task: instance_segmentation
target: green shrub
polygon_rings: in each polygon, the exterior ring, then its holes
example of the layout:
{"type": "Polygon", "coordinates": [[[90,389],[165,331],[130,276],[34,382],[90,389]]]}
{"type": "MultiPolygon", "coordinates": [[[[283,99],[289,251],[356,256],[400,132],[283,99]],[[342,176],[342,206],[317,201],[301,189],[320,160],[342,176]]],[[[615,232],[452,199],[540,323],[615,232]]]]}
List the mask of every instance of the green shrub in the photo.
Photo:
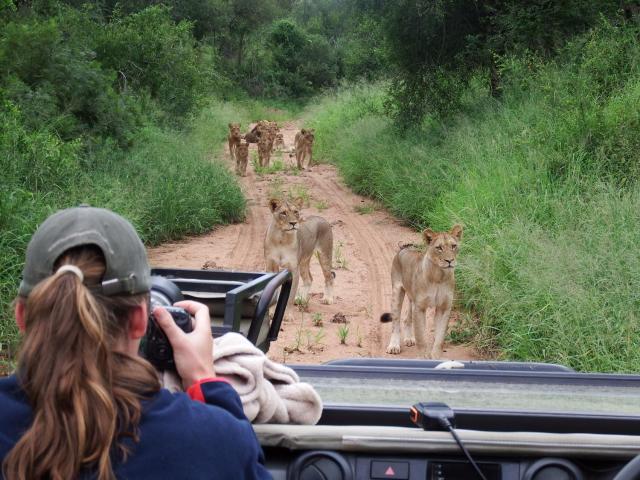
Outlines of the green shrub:
{"type": "Polygon", "coordinates": [[[21,107],[30,128],[54,128],[60,137],[67,140],[89,133],[112,136],[125,145],[128,141],[128,133],[137,125],[140,112],[130,108],[132,104],[128,97],[118,95],[113,88],[116,77],[115,72],[104,69],[95,59],[95,53],[76,38],[73,31],[66,30],[66,18],[52,18],[45,20],[32,18],[27,21],[7,23],[0,34],[0,73],[0,82],[5,85],[4,97],[21,107]]]}
{"type": "Polygon", "coordinates": [[[117,17],[101,29],[96,41],[96,49],[97,57],[102,64],[118,74],[122,91],[128,88],[149,92],[151,96],[157,100],[171,116],[184,116],[194,107],[202,94],[207,93],[207,88],[212,86],[212,80],[206,73],[213,66],[201,64],[199,53],[191,33],[191,24],[184,21],[174,25],[166,7],[153,6],[136,13],[121,17],[117,17]]]}
{"type": "Polygon", "coordinates": [[[272,52],[274,75],[278,83],[283,87],[284,93],[296,97],[309,95],[317,91],[321,88],[335,85],[337,74],[337,61],[336,56],[326,39],[320,35],[307,33],[293,21],[284,19],[274,22],[268,35],[268,42],[272,52]]]}

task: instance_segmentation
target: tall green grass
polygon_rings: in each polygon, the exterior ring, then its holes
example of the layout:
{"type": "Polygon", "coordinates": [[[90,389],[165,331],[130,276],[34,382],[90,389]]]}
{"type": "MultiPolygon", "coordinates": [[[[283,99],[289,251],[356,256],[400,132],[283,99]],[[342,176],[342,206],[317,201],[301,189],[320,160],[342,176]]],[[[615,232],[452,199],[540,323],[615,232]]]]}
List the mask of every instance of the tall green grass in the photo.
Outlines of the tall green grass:
{"type": "Polygon", "coordinates": [[[7,103],[0,111],[0,260],[0,351],[18,338],[9,306],[17,291],[27,242],[39,223],[56,210],[84,203],[112,209],[132,221],[146,244],[151,245],[186,235],[205,232],[215,225],[241,220],[244,215],[245,200],[234,176],[219,159],[227,133],[227,123],[240,120],[245,125],[257,115],[266,113],[258,102],[242,102],[226,103],[215,101],[193,118],[183,131],[167,130],[149,126],[136,132],[133,147],[124,151],[108,141],[97,144],[61,141],[53,132],[28,130],[17,107],[7,103]]]}
{"type": "Polygon", "coordinates": [[[559,61],[549,64],[530,59],[504,59],[505,91],[500,103],[493,100],[476,84],[469,92],[466,110],[458,117],[444,121],[431,118],[417,131],[399,133],[384,114],[384,85],[364,85],[348,88],[323,98],[308,114],[317,133],[316,157],[336,163],[348,184],[358,192],[375,198],[416,228],[448,229],[457,221],[465,225],[457,278],[459,306],[475,314],[472,326],[478,346],[492,350],[505,359],[559,362],[584,371],[633,372],[640,371],[640,257],[637,252],[640,241],[639,130],[640,78],[638,30],[604,25],[568,46],[559,61]]]}

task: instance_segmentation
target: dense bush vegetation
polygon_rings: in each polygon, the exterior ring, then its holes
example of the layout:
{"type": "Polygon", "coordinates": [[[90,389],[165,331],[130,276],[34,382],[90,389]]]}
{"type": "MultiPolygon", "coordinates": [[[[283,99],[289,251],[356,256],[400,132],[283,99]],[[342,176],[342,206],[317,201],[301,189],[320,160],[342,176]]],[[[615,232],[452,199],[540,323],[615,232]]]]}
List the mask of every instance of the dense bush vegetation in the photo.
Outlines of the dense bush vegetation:
{"type": "Polygon", "coordinates": [[[337,162],[347,182],[358,192],[374,197],[415,227],[449,228],[455,222],[462,222],[466,228],[460,256],[458,302],[474,315],[467,318],[468,326],[475,329],[479,343],[498,350],[504,358],[560,362],[583,370],[612,371],[637,371],[640,357],[636,344],[639,324],[640,259],[636,253],[640,238],[640,177],[637,139],[640,135],[640,67],[637,63],[640,33],[636,25],[615,26],[607,22],[563,48],[556,62],[544,63],[536,56],[503,58],[501,68],[505,83],[501,101],[491,98],[482,77],[471,81],[463,96],[462,113],[445,121],[429,116],[422,128],[400,135],[385,112],[385,85],[352,87],[326,98],[310,114],[316,130],[318,156],[337,162]]]}
{"type": "Polygon", "coordinates": [[[227,87],[215,75],[218,61],[214,51],[194,41],[189,22],[174,23],[167,8],[155,6],[127,15],[115,12],[110,22],[102,22],[91,12],[53,4],[4,8],[0,26],[0,224],[0,349],[16,335],[9,306],[17,288],[26,244],[38,224],[54,210],[83,203],[111,208],[132,220],[148,244],[204,231],[216,224],[235,221],[243,217],[244,199],[232,175],[211,156],[226,137],[227,122],[232,118],[246,122],[258,112],[237,102],[232,106],[209,97],[227,87]]]}
{"type": "Polygon", "coordinates": [[[0,339],[9,340],[15,333],[8,309],[19,281],[26,243],[38,224],[51,213],[58,209],[84,203],[113,209],[132,221],[147,244],[154,244],[188,234],[206,232],[212,225],[240,220],[244,214],[244,199],[232,174],[220,163],[211,159],[212,147],[223,143],[229,118],[249,118],[249,113],[240,106],[216,103],[207,107],[199,117],[193,119],[189,133],[180,134],[150,126],[137,130],[133,146],[126,151],[120,151],[107,144],[87,155],[79,141],[64,142],[49,132],[30,132],[23,126],[23,115],[15,105],[7,104],[0,114],[0,164],[3,174],[0,178],[0,253],[0,339]]]}

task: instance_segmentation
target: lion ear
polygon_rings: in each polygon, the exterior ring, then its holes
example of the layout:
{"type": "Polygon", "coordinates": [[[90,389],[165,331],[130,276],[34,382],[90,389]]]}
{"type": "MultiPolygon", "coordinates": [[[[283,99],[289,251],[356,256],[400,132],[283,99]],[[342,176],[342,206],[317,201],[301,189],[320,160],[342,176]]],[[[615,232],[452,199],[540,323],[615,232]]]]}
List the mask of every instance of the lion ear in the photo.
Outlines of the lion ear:
{"type": "Polygon", "coordinates": [[[299,209],[303,208],[304,204],[304,200],[302,197],[298,197],[294,199],[294,203],[299,209]]]}
{"type": "Polygon", "coordinates": [[[269,206],[271,211],[273,212],[281,205],[281,201],[280,200],[275,198],[271,198],[269,201],[269,206]]]}
{"type": "Polygon", "coordinates": [[[450,231],[450,234],[456,238],[459,242],[461,240],[463,231],[463,226],[459,224],[455,224],[450,231]]]}
{"type": "Polygon", "coordinates": [[[436,235],[436,234],[432,229],[428,228],[422,232],[424,238],[427,245],[431,244],[436,235]]]}
{"type": "Polygon", "coordinates": [[[230,129],[232,127],[232,123],[229,123],[228,126],[230,129]]]}
{"type": "Polygon", "coordinates": [[[307,130],[303,128],[302,130],[301,128],[301,133],[304,134],[308,133],[307,132],[307,130]]]}

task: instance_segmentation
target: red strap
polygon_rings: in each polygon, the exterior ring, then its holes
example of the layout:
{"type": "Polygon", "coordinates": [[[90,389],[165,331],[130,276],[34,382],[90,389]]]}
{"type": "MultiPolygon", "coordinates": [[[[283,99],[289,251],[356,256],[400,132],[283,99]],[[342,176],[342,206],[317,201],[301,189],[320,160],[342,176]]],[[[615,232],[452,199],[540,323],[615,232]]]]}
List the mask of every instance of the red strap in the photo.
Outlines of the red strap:
{"type": "Polygon", "coordinates": [[[192,400],[199,401],[204,403],[205,399],[201,388],[201,384],[211,382],[227,382],[227,380],[223,378],[219,377],[215,377],[209,378],[202,379],[196,382],[189,387],[186,391],[188,395],[192,400]]]}

